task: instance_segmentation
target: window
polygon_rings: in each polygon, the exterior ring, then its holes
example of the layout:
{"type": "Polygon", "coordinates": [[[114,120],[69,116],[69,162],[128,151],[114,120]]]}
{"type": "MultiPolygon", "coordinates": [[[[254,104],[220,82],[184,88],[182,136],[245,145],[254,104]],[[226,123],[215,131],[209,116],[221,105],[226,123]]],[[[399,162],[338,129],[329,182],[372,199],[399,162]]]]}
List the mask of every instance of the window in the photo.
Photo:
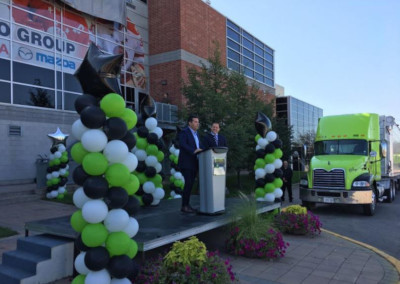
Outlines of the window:
{"type": "Polygon", "coordinates": [[[231,60],[228,60],[228,68],[229,68],[237,72],[240,72],[240,65],[237,63],[231,60]]]}
{"type": "Polygon", "coordinates": [[[4,82],[0,82],[0,86],[1,90],[0,95],[0,102],[7,103],[11,103],[11,92],[10,83],[4,82]]]}
{"type": "Polygon", "coordinates": [[[228,40],[228,47],[229,47],[239,52],[240,52],[240,45],[229,39],[228,40]]]}
{"type": "Polygon", "coordinates": [[[245,37],[251,41],[252,43],[253,39],[253,36],[248,33],[247,32],[243,30],[242,32],[244,37],[245,37]]]}
{"type": "Polygon", "coordinates": [[[240,28],[232,22],[228,20],[227,19],[227,23],[228,27],[229,27],[238,32],[240,32],[240,28]]]}
{"type": "Polygon", "coordinates": [[[247,48],[251,50],[253,50],[253,43],[245,38],[243,38],[243,45],[247,48]]]}
{"type": "Polygon", "coordinates": [[[239,33],[236,32],[229,28],[227,30],[228,37],[236,41],[236,42],[240,42],[240,37],[239,33]]]}
{"type": "Polygon", "coordinates": [[[250,77],[253,78],[254,76],[254,72],[251,70],[247,68],[244,68],[244,73],[245,75],[250,77]]]}
{"type": "Polygon", "coordinates": [[[55,95],[54,90],[46,89],[39,86],[29,86],[14,84],[13,86],[14,100],[14,104],[26,105],[39,107],[50,108],[55,108],[55,95]]]}
{"type": "Polygon", "coordinates": [[[244,66],[249,68],[254,69],[254,62],[246,57],[243,57],[243,64],[244,66]]]}
{"type": "MultiPolygon", "coordinates": [[[[260,73],[263,74],[263,69],[265,69],[261,66],[263,65],[255,64],[255,70],[260,73]]],[[[263,81],[262,79],[261,81],[263,81]]]]}
{"type": "Polygon", "coordinates": [[[30,65],[24,64],[17,62],[13,62],[13,76],[15,81],[22,83],[38,85],[47,87],[54,88],[55,86],[54,70],[47,69],[30,65]]]}
{"type": "Polygon", "coordinates": [[[254,56],[253,52],[252,52],[245,48],[243,48],[243,54],[248,57],[252,59],[254,58],[254,56]]]}
{"type": "Polygon", "coordinates": [[[240,54],[230,49],[228,49],[228,58],[235,60],[236,62],[240,62],[240,54]]]}

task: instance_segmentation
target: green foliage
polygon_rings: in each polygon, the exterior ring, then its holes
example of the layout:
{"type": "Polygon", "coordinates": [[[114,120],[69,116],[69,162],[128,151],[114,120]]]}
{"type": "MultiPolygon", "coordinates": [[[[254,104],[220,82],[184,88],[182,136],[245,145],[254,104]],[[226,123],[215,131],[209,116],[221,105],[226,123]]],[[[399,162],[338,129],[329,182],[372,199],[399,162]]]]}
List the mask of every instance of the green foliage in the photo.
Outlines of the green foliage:
{"type": "Polygon", "coordinates": [[[0,227],[0,238],[3,238],[18,234],[17,232],[8,228],[2,227],[0,227]]]}
{"type": "Polygon", "coordinates": [[[172,268],[176,265],[183,266],[189,266],[196,265],[201,266],[206,260],[206,256],[207,252],[205,244],[197,239],[194,235],[187,240],[188,241],[182,242],[179,241],[174,243],[172,248],[166,256],[165,255],[164,263],[167,267],[172,268]]]}
{"type": "Polygon", "coordinates": [[[283,209],[282,208],[282,212],[286,212],[292,214],[307,214],[307,208],[300,205],[292,205],[287,207],[283,209]]]}
{"type": "Polygon", "coordinates": [[[285,125],[285,120],[280,118],[272,118],[273,130],[278,134],[280,141],[281,139],[283,143],[282,148],[283,156],[281,157],[282,161],[287,160],[289,160],[290,156],[292,152],[293,131],[292,126],[289,126],[285,125]]]}

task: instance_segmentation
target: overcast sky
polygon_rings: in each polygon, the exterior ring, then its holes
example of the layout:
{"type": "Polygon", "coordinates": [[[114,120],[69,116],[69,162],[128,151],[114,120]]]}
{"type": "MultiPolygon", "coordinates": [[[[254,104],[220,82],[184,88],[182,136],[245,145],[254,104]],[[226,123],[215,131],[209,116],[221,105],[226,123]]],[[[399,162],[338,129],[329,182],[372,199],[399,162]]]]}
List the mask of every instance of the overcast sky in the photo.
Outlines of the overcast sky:
{"type": "Polygon", "coordinates": [[[400,124],[400,0],[248,0],[244,1],[234,0],[211,0],[211,6],[275,50],[275,82],[285,88],[285,93],[324,109],[324,115],[364,112],[373,112],[383,115],[393,115],[400,124]]]}

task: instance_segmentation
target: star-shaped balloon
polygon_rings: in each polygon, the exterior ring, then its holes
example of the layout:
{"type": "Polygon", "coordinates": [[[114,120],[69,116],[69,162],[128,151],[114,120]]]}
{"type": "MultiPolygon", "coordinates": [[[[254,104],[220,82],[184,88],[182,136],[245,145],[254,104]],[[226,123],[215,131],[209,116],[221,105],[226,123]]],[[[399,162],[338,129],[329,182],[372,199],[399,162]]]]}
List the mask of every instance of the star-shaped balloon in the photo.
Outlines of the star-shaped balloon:
{"type": "Polygon", "coordinates": [[[264,138],[265,137],[268,130],[272,129],[272,125],[270,120],[266,115],[261,112],[257,112],[257,114],[255,122],[255,127],[258,134],[264,138]]]}
{"type": "Polygon", "coordinates": [[[56,133],[48,134],[48,136],[51,140],[53,144],[52,146],[56,146],[60,144],[64,144],[62,145],[66,146],[66,141],[69,135],[70,134],[64,134],[58,127],[56,133]]]}
{"type": "Polygon", "coordinates": [[[78,69],[74,74],[80,82],[83,92],[101,98],[109,93],[116,93],[121,94],[119,79],[121,65],[123,58],[123,54],[115,55],[107,55],[100,51],[100,50],[95,44],[91,43],[85,56],[83,61],[78,69]]]}
{"type": "Polygon", "coordinates": [[[150,95],[146,95],[142,100],[140,103],[140,112],[144,121],[148,118],[151,117],[156,117],[156,105],[154,100],[150,95]]]}

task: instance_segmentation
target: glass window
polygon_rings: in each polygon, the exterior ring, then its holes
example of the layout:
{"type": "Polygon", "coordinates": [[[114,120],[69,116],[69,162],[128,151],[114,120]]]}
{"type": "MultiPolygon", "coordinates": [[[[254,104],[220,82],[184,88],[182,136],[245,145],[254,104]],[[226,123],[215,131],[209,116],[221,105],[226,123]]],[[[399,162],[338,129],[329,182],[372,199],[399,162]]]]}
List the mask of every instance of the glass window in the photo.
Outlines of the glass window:
{"type": "Polygon", "coordinates": [[[227,23],[228,27],[229,27],[238,32],[240,32],[240,28],[232,22],[229,20],[227,20],[227,23]]]}
{"type": "Polygon", "coordinates": [[[80,83],[76,77],[71,74],[65,73],[64,74],[64,90],[76,92],[82,93],[83,91],[81,87],[80,83]]]}
{"type": "Polygon", "coordinates": [[[255,73],[255,79],[261,82],[263,82],[263,76],[260,74],[256,72],[255,73]]]}
{"type": "Polygon", "coordinates": [[[264,82],[270,86],[274,87],[272,86],[274,86],[274,81],[265,77],[264,78],[264,82]]]}
{"type": "MultiPolygon", "coordinates": [[[[261,65],[257,64],[255,64],[255,70],[260,73],[263,74],[263,69],[264,69],[261,65]]],[[[262,79],[261,81],[263,81],[262,79]]]]}
{"type": "Polygon", "coordinates": [[[240,64],[237,63],[231,60],[228,60],[228,68],[229,68],[237,72],[240,72],[240,64]]]}
{"type": "Polygon", "coordinates": [[[230,49],[228,49],[228,58],[235,60],[235,61],[240,62],[240,54],[230,49]]]}
{"type": "Polygon", "coordinates": [[[68,92],[64,92],[64,110],[68,110],[75,111],[75,107],[74,105],[75,101],[79,96],[79,94],[70,93],[68,92]]]}
{"type": "Polygon", "coordinates": [[[32,84],[39,85],[47,87],[54,88],[55,82],[54,74],[54,70],[51,70],[30,65],[24,64],[17,62],[13,62],[13,77],[15,81],[28,84],[32,84]]]}
{"type": "Polygon", "coordinates": [[[253,40],[253,36],[248,33],[247,32],[243,30],[242,32],[243,36],[245,36],[247,38],[252,42],[253,40]]]}
{"type": "Polygon", "coordinates": [[[255,49],[255,53],[262,57],[263,55],[263,50],[257,46],[255,46],[254,51],[255,49]]]}
{"type": "Polygon", "coordinates": [[[253,59],[254,55],[253,52],[252,52],[245,48],[243,48],[243,54],[248,57],[252,59],[253,59]]]}
{"type": "Polygon", "coordinates": [[[262,42],[255,38],[254,39],[255,44],[256,44],[262,48],[264,47],[262,46],[264,46],[262,42]]]}
{"type": "Polygon", "coordinates": [[[256,55],[255,57],[255,61],[260,64],[263,65],[264,62],[262,58],[256,55]]]}
{"type": "Polygon", "coordinates": [[[243,44],[244,46],[252,51],[253,49],[253,43],[245,38],[243,38],[243,44]]]}
{"type": "Polygon", "coordinates": [[[228,37],[229,37],[238,42],[240,42],[240,34],[236,32],[229,28],[228,27],[227,32],[228,37]]]}
{"type": "Polygon", "coordinates": [[[235,50],[239,52],[240,52],[240,45],[229,39],[228,40],[228,47],[230,47],[235,50]]]}
{"type": "Polygon", "coordinates": [[[268,77],[272,79],[273,77],[273,72],[268,69],[265,69],[264,71],[264,75],[266,75],[268,77]]]}
{"type": "Polygon", "coordinates": [[[243,64],[244,66],[249,68],[254,69],[254,62],[246,57],[243,57],[243,64]]]}
{"type": "Polygon", "coordinates": [[[267,46],[263,46],[265,47],[265,51],[266,51],[271,54],[273,54],[273,50],[267,46]]]}
{"type": "Polygon", "coordinates": [[[264,64],[264,66],[272,70],[273,70],[273,64],[269,62],[265,61],[264,64]]]}
{"type": "Polygon", "coordinates": [[[273,56],[265,52],[264,53],[264,59],[265,59],[270,62],[273,63],[273,56]]]}
{"type": "Polygon", "coordinates": [[[247,68],[244,68],[244,73],[245,75],[250,77],[253,78],[254,76],[254,72],[251,70],[247,68]]]}
{"type": "Polygon", "coordinates": [[[0,59],[0,79],[6,80],[10,80],[10,60],[0,59]]]}
{"type": "Polygon", "coordinates": [[[54,90],[44,89],[39,86],[35,87],[36,86],[26,86],[17,84],[13,84],[13,93],[14,95],[13,100],[14,104],[28,105],[32,106],[50,108],[54,108],[55,100],[55,95],[54,90]]]}
{"type": "Polygon", "coordinates": [[[1,87],[0,96],[0,102],[7,103],[11,103],[11,92],[10,83],[2,82],[0,82],[0,89],[1,87]]]}

